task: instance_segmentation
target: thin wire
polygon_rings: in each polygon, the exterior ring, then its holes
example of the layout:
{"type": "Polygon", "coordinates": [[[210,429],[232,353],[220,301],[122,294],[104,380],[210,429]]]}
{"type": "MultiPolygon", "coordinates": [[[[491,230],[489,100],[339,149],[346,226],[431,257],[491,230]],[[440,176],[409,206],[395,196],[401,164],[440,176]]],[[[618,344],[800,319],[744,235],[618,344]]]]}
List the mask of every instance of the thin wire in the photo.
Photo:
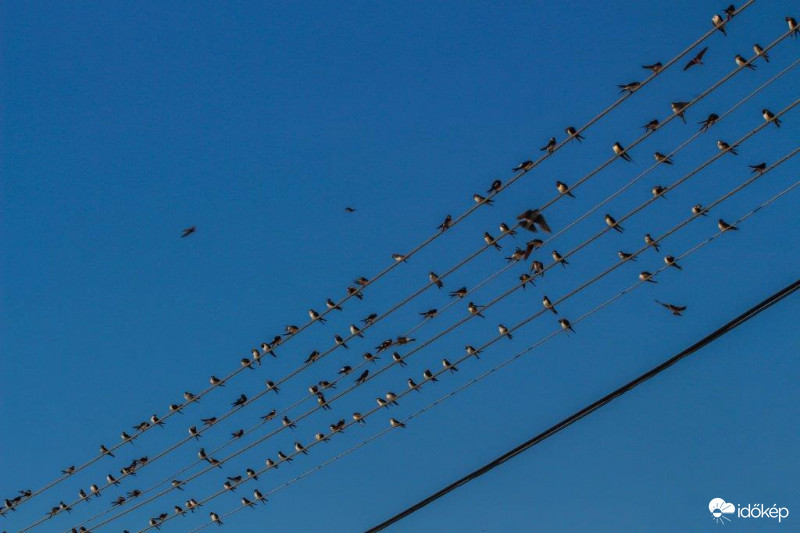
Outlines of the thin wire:
{"type": "MultiPolygon", "coordinates": [[[[429,410],[467,389],[535,349],[559,334],[565,333],[563,329],[558,329],[506,360],[413,413],[401,420],[405,423],[423,414],[429,410]]],[[[327,460],[311,469],[267,492],[264,496],[269,496],[285,488],[381,437],[396,428],[390,427],[382,430],[363,441],[327,460]]],[[[572,323],[580,323],[630,292],[645,282],[640,280],[582,315],[572,323]]],[[[790,192],[800,185],[799,180],[775,195],[735,221],[734,225],[739,224],[757,212],[790,192]]],[[[678,256],[678,259],[684,259],[717,238],[725,232],[719,231],[678,256]]],[[[238,512],[244,507],[238,507],[221,516],[225,518],[238,512]]],[[[670,267],[665,265],[653,273],[654,277],[670,267]]],[[[193,533],[202,529],[211,524],[206,523],[195,529],[191,530],[193,533]]],[[[436,377],[444,373],[447,369],[443,369],[435,374],[436,377]]],[[[470,357],[466,357],[453,364],[457,365],[470,357]]],[[[646,247],[636,253],[643,252],[646,247]]]]}
{"type": "MultiPolygon", "coordinates": [[[[404,360],[431,343],[448,333],[473,317],[470,315],[425,342],[401,358],[404,360]]],[[[716,154],[716,155],[680,179],[670,187],[672,189],[689,179],[712,162],[722,156],[724,152],[716,154]]],[[[263,442],[275,434],[283,430],[285,427],[281,427],[222,460],[223,463],[243,453],[254,446],[263,442]]],[[[571,256],[579,250],[611,229],[607,227],[563,256],[566,258],[571,256]]],[[[739,146],[752,136],[765,127],[770,124],[765,122],[737,141],[734,145],[739,146]]],[[[170,488],[133,507],[111,519],[112,520],[149,502],[172,490],[173,487],[170,488]]],[[[628,214],[621,218],[620,221],[624,221],[643,209],[643,207],[653,202],[657,198],[650,198],[640,206],[636,208],[628,214]]],[[[485,308],[488,308],[518,289],[521,285],[516,285],[486,305],[485,308]]],[[[772,165],[767,169],[765,169],[765,173],[772,169],[797,153],[799,149],[796,150],[772,165]]],[[[328,403],[332,402],[354,390],[359,385],[355,385],[332,398],[328,403]]],[[[393,362],[367,378],[370,380],[392,367],[397,362],[393,362]]],[[[779,112],[776,117],[780,117],[786,113],[800,102],[800,98],[786,108],[779,112]]],[[[295,419],[295,421],[300,421],[321,407],[317,407],[308,411],[295,419]]],[[[208,471],[214,467],[209,467],[187,479],[184,484],[208,471]]],[[[747,182],[747,185],[760,178],[763,174],[759,174],[747,182]]],[[[598,279],[597,277],[578,289],[581,290],[598,279]]],[[[545,271],[555,266],[555,262],[546,268],[545,271]]],[[[95,526],[95,529],[108,522],[107,521],[95,526]]],[[[746,185],[745,185],[734,190],[735,193],[746,185]]],[[[513,331],[516,327],[509,330],[513,331]]]]}
{"type": "MultiPolygon", "coordinates": [[[[760,173],[746,181],[744,185],[737,187],[716,201],[709,204],[709,208],[722,202],[748,185],[759,179],[764,175],[798,153],[800,148],[797,148],[760,173]]],[[[623,259],[588,282],[583,284],[555,302],[554,305],[558,305],[567,299],[603,277],[628,261],[623,259]]],[[[693,215],[657,239],[662,240],[698,217],[700,215],[693,215]]],[[[515,331],[535,318],[546,312],[546,308],[527,318],[510,329],[509,333],[515,331]]],[[[478,352],[503,338],[506,334],[501,334],[478,348],[478,352]]],[[[205,503],[228,491],[226,490],[220,490],[200,502],[205,503]]],[[[365,419],[381,409],[380,406],[364,413],[362,419],[365,419]]],[[[468,354],[455,362],[455,366],[472,356],[468,354]]],[[[633,253],[634,257],[648,249],[648,245],[633,253]]],[[[399,399],[412,391],[410,389],[398,394],[396,399],[399,399]]],[[[306,451],[319,442],[315,440],[305,447],[306,451]]],[[[590,314],[615,300],[613,299],[593,310],[590,314]]],[[[233,455],[241,453],[259,443],[257,442],[233,455]]],[[[259,475],[273,467],[268,467],[256,473],[259,475]]],[[[448,369],[444,369],[434,374],[435,377],[443,373],[448,369]]],[[[576,324],[585,318],[588,314],[575,321],[576,324]]],[[[352,422],[345,425],[344,429],[356,423],[352,422]]],[[[292,457],[301,452],[297,452],[289,456],[292,457]]],[[[244,480],[236,486],[248,481],[244,480]]],[[[644,282],[640,281],[634,287],[644,282]]],[[[656,272],[664,270],[666,266],[656,272]]],[[[228,461],[228,457],[221,462],[228,461]]],[[[148,531],[148,527],[141,531],[148,531]]]]}
{"type": "MultiPolygon", "coordinates": [[[[631,180],[624,186],[547,239],[542,246],[553,240],[567,231],[596,211],[601,207],[624,192],[634,184],[647,175],[661,163],[656,162],[631,180]]],[[[790,65],[755,89],[717,119],[717,123],[742,105],[756,94],[794,68],[800,63],[799,58],[790,65]]],[[[376,319],[372,324],[365,326],[362,332],[415,298],[433,284],[429,283],[376,319]]],[[[500,275],[516,264],[511,262],[469,290],[468,294],[474,292],[500,275]]],[[[667,157],[672,157],[703,134],[703,130],[697,132],[669,153],[667,157]]],[[[486,245],[442,275],[441,279],[458,269],[489,247],[486,245]]],[[[193,438],[189,436],[151,459],[147,465],[173,451],[193,438]]],[[[280,415],[291,410],[301,403],[315,396],[310,394],[278,413],[280,415]]],[[[430,318],[421,321],[404,335],[408,336],[430,321],[430,318]]],[[[309,366],[304,365],[291,374],[279,381],[277,385],[281,384],[309,366]]],[[[437,317],[460,300],[452,300],[437,313],[437,317]]],[[[21,531],[26,531],[51,518],[49,515],[21,531]]],[[[219,418],[218,422],[239,411],[241,408],[235,408],[219,418]]],[[[258,399],[269,391],[263,391],[249,400],[246,405],[258,399]]],[[[228,446],[239,439],[232,439],[216,451],[228,446]]],[[[179,475],[189,468],[201,462],[197,461],[175,475],[179,475]]],[[[214,426],[207,426],[197,432],[201,434],[214,426]]],[[[321,355],[323,357],[338,347],[337,345],[321,355]]],[[[366,361],[354,367],[353,372],[367,363],[366,361]]],[[[109,483],[100,488],[101,491],[113,485],[109,483]]],[[[84,500],[78,499],[71,505],[76,505],[84,500]]],[[[248,433],[264,424],[257,424],[248,433]]],[[[165,484],[170,479],[166,479],[157,485],[165,484]]],[[[356,335],[352,335],[344,341],[347,342],[356,335]]],[[[117,481],[124,479],[128,475],[123,475],[117,481]]],[[[345,376],[332,382],[335,384],[345,376]]],[[[107,514],[108,510],[100,515],[107,514]]]]}

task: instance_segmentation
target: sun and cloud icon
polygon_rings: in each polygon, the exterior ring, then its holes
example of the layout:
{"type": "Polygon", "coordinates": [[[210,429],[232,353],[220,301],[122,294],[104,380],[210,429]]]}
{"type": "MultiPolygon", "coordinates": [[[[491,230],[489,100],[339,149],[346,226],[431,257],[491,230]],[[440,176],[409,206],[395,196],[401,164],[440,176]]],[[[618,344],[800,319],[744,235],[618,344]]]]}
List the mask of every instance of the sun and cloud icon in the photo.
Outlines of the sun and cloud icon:
{"type": "Polygon", "coordinates": [[[735,513],[735,508],[734,504],[725,502],[722,498],[714,498],[709,503],[709,510],[711,513],[714,521],[724,525],[726,520],[730,523],[731,519],[724,515],[735,513]]]}

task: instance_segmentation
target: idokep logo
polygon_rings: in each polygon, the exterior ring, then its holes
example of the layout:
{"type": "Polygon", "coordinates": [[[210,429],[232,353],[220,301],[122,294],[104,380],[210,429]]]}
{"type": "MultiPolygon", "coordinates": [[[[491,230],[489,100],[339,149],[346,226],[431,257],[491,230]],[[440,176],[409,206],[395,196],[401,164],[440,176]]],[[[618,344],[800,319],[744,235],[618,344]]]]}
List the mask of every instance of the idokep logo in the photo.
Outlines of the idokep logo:
{"type": "Polygon", "coordinates": [[[779,523],[790,515],[787,507],[778,507],[777,505],[767,506],[763,504],[749,504],[745,506],[736,506],[732,503],[726,502],[720,498],[714,498],[709,503],[709,509],[715,522],[724,525],[732,519],[725,515],[733,515],[738,518],[757,518],[777,519],[779,523]]]}

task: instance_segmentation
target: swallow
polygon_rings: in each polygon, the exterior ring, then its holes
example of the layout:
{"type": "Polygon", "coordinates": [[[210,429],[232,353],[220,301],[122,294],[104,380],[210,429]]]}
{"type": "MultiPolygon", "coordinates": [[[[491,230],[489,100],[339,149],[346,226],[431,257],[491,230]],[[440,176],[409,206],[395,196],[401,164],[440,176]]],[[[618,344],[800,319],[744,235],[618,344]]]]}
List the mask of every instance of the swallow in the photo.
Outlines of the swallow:
{"type": "Polygon", "coordinates": [[[724,35],[727,36],[726,28],[725,27],[725,23],[722,18],[719,14],[714,14],[711,20],[714,27],[724,35]]]}
{"type": "Polygon", "coordinates": [[[687,306],[679,306],[671,304],[660,302],[658,299],[654,301],[659,304],[665,308],[671,311],[673,315],[678,316],[682,316],[682,314],[687,308],[687,306]]]}
{"type": "Polygon", "coordinates": [[[315,439],[316,441],[329,442],[327,441],[331,440],[322,433],[319,433],[315,434],[315,439]]]}
{"type": "Polygon", "coordinates": [[[763,162],[756,165],[749,165],[749,168],[751,168],[753,173],[763,174],[766,169],[766,164],[767,163],[763,162]]]}
{"type": "Polygon", "coordinates": [[[363,287],[367,286],[370,282],[368,278],[362,276],[353,281],[355,282],[354,283],[363,287]]]}
{"type": "Polygon", "coordinates": [[[420,387],[417,383],[416,384],[412,378],[408,378],[407,381],[408,388],[411,390],[416,390],[414,391],[420,392],[420,387]]]}
{"type": "Polygon", "coordinates": [[[726,15],[726,21],[728,21],[732,19],[736,13],[736,9],[734,5],[732,4],[725,8],[724,12],[726,15]]]}
{"type": "Polygon", "coordinates": [[[335,333],[334,338],[335,343],[337,346],[341,346],[346,349],[350,349],[349,348],[345,342],[345,341],[340,335],[336,334],[335,333]]]}
{"type": "Polygon", "coordinates": [[[359,299],[359,300],[363,300],[363,294],[361,294],[360,290],[354,287],[351,286],[347,288],[347,292],[348,296],[353,296],[359,299]]]}
{"type": "Polygon", "coordinates": [[[481,351],[476,349],[472,346],[470,345],[466,345],[465,348],[466,354],[469,356],[475,355],[474,356],[479,359],[478,355],[481,351]]]}
{"type": "Polygon", "coordinates": [[[457,367],[450,362],[449,360],[443,358],[442,363],[443,368],[449,371],[451,372],[449,373],[454,373],[458,371],[457,367]]]}
{"type": "Polygon", "coordinates": [[[397,401],[396,402],[397,395],[390,391],[385,394],[386,401],[391,405],[395,405],[395,406],[399,405],[397,401]]]}
{"type": "Polygon", "coordinates": [[[788,16],[784,18],[787,23],[792,36],[795,38],[800,34],[800,28],[797,22],[794,18],[788,16]]]}
{"type": "Polygon", "coordinates": [[[708,209],[703,208],[702,204],[695,204],[697,205],[693,206],[691,210],[694,215],[707,216],[708,209]]]}
{"type": "Polygon", "coordinates": [[[751,70],[756,70],[755,66],[753,65],[746,59],[742,56],[737,54],[735,57],[735,63],[740,67],[745,67],[750,69],[751,70]]]}
{"type": "Polygon", "coordinates": [[[308,314],[312,322],[317,321],[318,321],[322,324],[323,324],[328,320],[321,316],[317,311],[313,309],[309,309],[308,314]]]}
{"type": "Polygon", "coordinates": [[[192,226],[182,230],[182,234],[181,234],[180,238],[184,238],[196,232],[197,229],[196,226],[192,226]]]}
{"type": "Polygon", "coordinates": [[[718,228],[723,232],[731,230],[732,231],[738,231],[739,228],[734,225],[730,224],[726,222],[722,219],[718,219],[718,228]]]}
{"type": "Polygon", "coordinates": [[[329,310],[337,310],[342,311],[342,307],[328,298],[326,301],[326,305],[329,310]]]}
{"type": "Polygon", "coordinates": [[[683,70],[685,71],[695,65],[704,65],[702,59],[708,48],[709,47],[705,47],[693,58],[684,66],[683,70]]]}
{"type": "Polygon", "coordinates": [[[348,213],[352,213],[356,212],[356,209],[352,207],[348,206],[343,209],[348,213]]]}
{"type": "Polygon", "coordinates": [[[533,168],[533,162],[530,160],[526,160],[521,163],[512,169],[513,172],[524,171],[528,171],[533,168]]]}
{"type": "Polygon", "coordinates": [[[337,373],[337,374],[342,375],[347,375],[352,371],[352,367],[348,365],[344,365],[337,373]]]}
{"type": "Polygon", "coordinates": [[[502,186],[502,181],[498,179],[495,179],[490,186],[490,187],[487,191],[487,193],[492,194],[494,194],[501,190],[502,186]]]}
{"type": "Polygon", "coordinates": [[[109,474],[106,476],[107,484],[112,485],[118,485],[120,484],[119,481],[114,478],[113,475],[109,474]]]}
{"type": "Polygon", "coordinates": [[[512,236],[516,235],[516,232],[505,223],[504,222],[499,224],[499,229],[503,235],[507,234],[512,236]]]}
{"type": "Polygon", "coordinates": [[[537,231],[537,226],[543,231],[547,233],[552,232],[544,217],[539,211],[538,209],[530,209],[517,216],[517,218],[520,222],[520,226],[530,231],[535,232],[537,231]]]}
{"type": "Polygon", "coordinates": [[[126,500],[124,496],[119,496],[119,497],[111,502],[111,505],[114,506],[119,506],[125,503],[126,500]]]}
{"type": "Polygon", "coordinates": [[[274,468],[278,469],[278,465],[270,458],[267,458],[265,462],[267,469],[274,468]]]}
{"type": "Polygon", "coordinates": [[[321,389],[334,388],[336,388],[334,384],[328,381],[324,380],[323,380],[318,383],[321,389]]]}
{"type": "Polygon", "coordinates": [[[488,205],[493,205],[494,201],[490,198],[486,198],[476,193],[476,194],[473,195],[473,200],[479,205],[485,204],[488,205]]]}
{"type": "Polygon", "coordinates": [[[241,394],[239,398],[234,401],[231,405],[233,407],[240,407],[246,404],[247,402],[247,397],[245,394],[241,394]]]}
{"type": "Polygon", "coordinates": [[[510,339],[513,339],[513,337],[509,331],[509,329],[505,326],[502,324],[498,324],[498,329],[500,336],[506,336],[510,339]]]}
{"type": "Polygon", "coordinates": [[[529,283],[533,285],[534,285],[532,277],[528,274],[526,273],[522,273],[524,274],[520,274],[519,279],[521,287],[525,290],[526,285],[529,283]]]}
{"type": "Polygon", "coordinates": [[[624,228],[609,214],[606,214],[604,218],[605,221],[608,226],[616,231],[621,233],[624,232],[624,228]]]}
{"type": "Polygon", "coordinates": [[[208,418],[201,418],[201,421],[208,427],[212,426],[215,422],[216,424],[217,418],[215,417],[210,417],[208,418]]]}
{"type": "Polygon", "coordinates": [[[571,193],[568,185],[560,181],[556,181],[556,187],[559,193],[563,195],[566,195],[570,197],[575,198],[575,196],[571,193]]]}
{"type": "Polygon", "coordinates": [[[558,315],[558,311],[557,311],[549,298],[545,295],[542,300],[543,306],[546,309],[551,311],[556,315],[558,315]]]}
{"type": "Polygon", "coordinates": [[[625,84],[621,84],[616,86],[620,89],[620,93],[628,92],[628,94],[631,94],[637,90],[641,85],[641,82],[636,81],[625,84]]]}
{"type": "Polygon", "coordinates": [[[283,427],[296,428],[297,426],[287,417],[289,416],[284,416],[282,419],[282,423],[283,427]]]}
{"type": "Polygon", "coordinates": [[[660,252],[660,248],[657,241],[653,239],[649,233],[645,235],[644,239],[645,243],[649,246],[653,246],[656,252],[660,252]]]}
{"type": "Polygon", "coordinates": [[[710,113],[705,121],[698,122],[701,126],[700,132],[705,133],[711,127],[719,120],[719,116],[714,113],[710,113]]]}
{"type": "Polygon", "coordinates": [[[552,256],[555,263],[560,263],[564,269],[566,267],[569,263],[558,251],[554,250],[552,253],[552,256]]]}
{"type": "Polygon", "coordinates": [[[663,66],[661,62],[656,62],[656,63],[648,65],[642,65],[641,67],[644,69],[652,71],[654,74],[659,72],[662,70],[663,66]]]}
{"type": "Polygon", "coordinates": [[[248,368],[252,370],[256,370],[255,369],[252,365],[252,361],[250,359],[246,358],[242,358],[240,361],[242,367],[244,368],[248,368]]]}
{"type": "Polygon", "coordinates": [[[536,275],[541,275],[539,276],[543,277],[545,273],[545,271],[543,263],[537,260],[534,260],[531,265],[530,271],[534,271],[536,275]]]}
{"type": "Polygon", "coordinates": [[[496,241],[496,239],[487,232],[485,232],[483,236],[484,240],[485,241],[487,245],[492,246],[499,250],[502,248],[496,241]]]}
{"type": "Polygon", "coordinates": [[[511,254],[511,256],[505,258],[507,261],[512,262],[518,261],[524,259],[526,254],[526,251],[518,247],[517,247],[515,251],[511,254]]]}
{"type": "Polygon", "coordinates": [[[253,496],[255,501],[259,501],[263,503],[265,503],[267,500],[262,494],[259,490],[255,489],[253,492],[253,496]]]}
{"type": "Polygon", "coordinates": [[[376,401],[379,407],[388,407],[389,404],[390,403],[385,400],[382,398],[378,397],[377,396],[376,401]]]}
{"type": "Polygon", "coordinates": [[[424,380],[429,381],[437,382],[438,380],[429,369],[427,369],[423,371],[423,376],[424,380]]]}
{"type": "Polygon", "coordinates": [[[660,124],[658,119],[653,119],[643,126],[642,127],[646,132],[650,132],[654,131],[659,128],[659,124],[660,124]]]}
{"type": "Polygon", "coordinates": [[[241,500],[242,506],[245,507],[249,507],[254,508],[254,503],[245,497],[242,497],[241,500]]]}
{"type": "Polygon", "coordinates": [[[486,306],[483,306],[477,305],[472,302],[469,302],[468,307],[468,312],[472,315],[476,315],[482,318],[486,318],[481,314],[480,310],[484,308],[486,306]]]}
{"type": "Polygon", "coordinates": [[[78,495],[79,493],[79,499],[88,501],[89,496],[87,494],[83,489],[80,489],[78,495]]]}
{"type": "Polygon", "coordinates": [[[623,146],[619,142],[615,142],[612,148],[615,154],[625,160],[625,161],[632,162],[632,158],[627,154],[623,146]]]}
{"type": "Polygon", "coordinates": [[[224,381],[217,377],[212,375],[209,379],[210,382],[212,386],[224,386],[224,381]]]}
{"type": "Polygon", "coordinates": [[[137,489],[135,489],[135,490],[127,492],[127,497],[130,499],[136,498],[142,494],[142,491],[137,489]]]}
{"type": "Polygon", "coordinates": [[[308,453],[305,449],[303,445],[299,442],[296,441],[294,445],[295,450],[300,453],[303,453],[304,455],[308,455],[308,453]]]}
{"type": "Polygon", "coordinates": [[[570,126],[565,129],[565,131],[569,140],[573,139],[573,138],[579,142],[580,142],[586,138],[579,133],[578,132],[575,127],[571,126],[570,126]]]}
{"type": "Polygon", "coordinates": [[[98,486],[96,484],[92,484],[90,487],[90,492],[94,495],[98,497],[102,495],[100,490],[98,486]]]}
{"type": "Polygon", "coordinates": [[[197,454],[199,459],[202,460],[208,460],[208,457],[206,452],[205,452],[204,448],[200,448],[197,454]]]}
{"type": "Polygon", "coordinates": [[[664,195],[667,189],[667,188],[660,185],[655,185],[651,190],[652,195],[655,197],[661,197],[666,198],[664,195]]]}
{"type": "Polygon", "coordinates": [[[375,347],[375,350],[379,353],[380,353],[391,347],[394,343],[393,339],[385,339],[385,340],[381,342],[378,346],[375,347]]]}
{"type": "Polygon", "coordinates": [[[351,324],[349,328],[351,334],[359,337],[364,338],[364,336],[361,332],[361,331],[355,324],[351,324]]]}
{"type": "Polygon", "coordinates": [[[738,153],[736,149],[736,147],[732,147],[726,142],[718,139],[717,144],[719,150],[724,152],[728,152],[734,155],[738,155],[738,153]]]}
{"type": "Polygon", "coordinates": [[[443,283],[435,272],[431,271],[430,273],[429,271],[429,277],[430,283],[436,285],[439,289],[443,288],[444,284],[443,283]]]}
{"type": "Polygon", "coordinates": [[[656,283],[658,282],[652,279],[653,275],[653,274],[647,271],[642,271],[639,275],[639,279],[645,282],[656,283]]]}
{"type": "Polygon", "coordinates": [[[363,371],[355,381],[354,383],[357,385],[360,385],[366,382],[367,378],[369,374],[369,370],[368,369],[363,371]]]}
{"type": "Polygon", "coordinates": [[[299,327],[295,325],[285,325],[285,331],[287,335],[293,335],[297,333],[299,331],[299,327]]]}
{"type": "Polygon", "coordinates": [[[442,233],[451,227],[452,219],[451,215],[449,213],[445,218],[443,222],[435,229],[440,229],[442,233]]]}
{"type": "Polygon", "coordinates": [[[629,253],[622,251],[618,251],[618,255],[621,260],[625,261],[630,259],[631,260],[636,261],[636,257],[633,253],[629,253]]]}
{"type": "Polygon", "coordinates": [[[468,291],[466,287],[462,287],[462,288],[456,290],[449,293],[450,297],[462,298],[466,295],[468,291]]]}
{"type": "Polygon", "coordinates": [[[526,247],[526,251],[524,259],[528,259],[531,253],[535,249],[537,249],[543,245],[543,241],[540,239],[534,239],[527,242],[526,247]]]}
{"type": "Polygon", "coordinates": [[[131,441],[135,438],[131,436],[124,431],[121,434],[121,440],[123,441],[123,445],[125,443],[134,443],[131,441]]]}
{"type": "Polygon", "coordinates": [[[670,157],[659,152],[655,152],[654,154],[654,158],[657,162],[658,163],[662,163],[670,165],[674,164],[670,157]]]}
{"type": "Polygon", "coordinates": [[[186,512],[179,506],[175,505],[174,508],[174,514],[177,515],[181,516],[185,516],[186,512]]]}
{"type": "Polygon", "coordinates": [[[141,432],[149,428],[150,426],[149,422],[145,421],[131,427],[135,430],[138,432],[141,432]]]}
{"type": "Polygon", "coordinates": [[[363,416],[360,412],[354,412],[352,415],[353,420],[358,423],[362,425],[366,425],[366,421],[363,416]]]}
{"type": "Polygon", "coordinates": [[[268,422],[274,418],[276,414],[276,410],[274,409],[267,413],[267,414],[260,417],[264,422],[268,422]]]}
{"type": "Polygon", "coordinates": [[[390,418],[389,422],[390,422],[391,427],[395,428],[397,427],[406,428],[406,426],[404,423],[397,420],[393,418],[390,418]]]}
{"type": "Polygon", "coordinates": [[[403,254],[396,253],[392,253],[392,258],[397,262],[406,262],[408,256],[403,254]]]}
{"type": "Polygon", "coordinates": [[[402,356],[397,352],[393,352],[392,357],[393,361],[403,367],[407,366],[407,363],[404,361],[402,356]]]}
{"type": "Polygon", "coordinates": [[[177,413],[183,415],[181,406],[177,404],[171,404],[170,403],[169,408],[170,413],[176,412],[177,413]]]}
{"type": "Polygon", "coordinates": [[[363,357],[365,361],[375,363],[375,361],[379,359],[379,357],[370,353],[371,352],[367,352],[363,354],[363,357]]]}
{"type": "Polygon", "coordinates": [[[762,116],[766,122],[772,122],[777,126],[775,127],[779,127],[782,121],[778,118],[771,111],[767,109],[762,109],[762,116]]]}
{"type": "Polygon", "coordinates": [[[568,319],[564,318],[560,318],[562,319],[559,319],[559,323],[561,326],[563,331],[567,332],[568,331],[572,331],[574,334],[575,332],[570,323],[568,319]]]}
{"type": "Polygon", "coordinates": [[[671,102],[671,108],[674,114],[680,117],[684,123],[686,123],[685,114],[685,109],[689,106],[688,102],[671,102]]]}
{"type": "Polygon", "coordinates": [[[248,478],[249,479],[253,479],[258,480],[258,476],[254,470],[250,468],[247,468],[246,470],[246,474],[248,478]]]}
{"type": "Polygon", "coordinates": [[[549,153],[547,154],[552,154],[554,151],[557,143],[555,137],[551,137],[548,142],[544,147],[540,148],[540,151],[546,151],[549,153]]]}
{"type": "Polygon", "coordinates": [[[218,514],[214,513],[215,512],[210,512],[209,514],[211,521],[216,523],[220,526],[224,525],[223,524],[218,514]]]}
{"type": "Polygon", "coordinates": [[[756,43],[753,46],[754,53],[758,56],[763,58],[768,64],[769,61],[769,56],[763,49],[760,45],[756,43]]]}
{"type": "Polygon", "coordinates": [[[430,319],[435,317],[437,313],[437,309],[431,309],[424,312],[418,314],[422,316],[426,319],[430,319]]]}
{"type": "Polygon", "coordinates": [[[265,385],[267,389],[267,391],[273,391],[277,394],[279,394],[280,389],[279,388],[274,382],[270,380],[265,380],[265,385]]]}
{"type": "Polygon", "coordinates": [[[668,255],[664,257],[664,263],[668,266],[674,267],[678,269],[678,270],[682,270],[682,267],[677,263],[675,258],[670,255],[668,255]]]}
{"type": "Polygon", "coordinates": [[[76,468],[74,465],[72,465],[61,471],[62,474],[67,476],[71,475],[75,472],[76,468]]]}

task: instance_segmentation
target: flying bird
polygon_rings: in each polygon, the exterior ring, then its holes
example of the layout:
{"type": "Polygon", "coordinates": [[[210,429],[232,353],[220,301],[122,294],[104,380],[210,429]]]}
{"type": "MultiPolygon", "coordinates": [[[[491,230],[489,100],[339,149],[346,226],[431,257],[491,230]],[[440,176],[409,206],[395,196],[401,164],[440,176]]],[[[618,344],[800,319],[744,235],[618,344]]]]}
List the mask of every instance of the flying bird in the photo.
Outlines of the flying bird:
{"type": "Polygon", "coordinates": [[[544,217],[539,211],[538,209],[529,209],[516,217],[520,222],[520,226],[530,231],[535,232],[537,231],[537,227],[546,233],[550,233],[551,230],[544,217]]]}
{"type": "Polygon", "coordinates": [[[665,308],[671,311],[673,315],[678,316],[682,316],[682,314],[687,308],[687,306],[679,306],[667,303],[662,302],[658,300],[654,301],[659,304],[665,308]]]}
{"type": "Polygon", "coordinates": [[[345,211],[349,213],[353,213],[356,212],[356,209],[352,207],[348,206],[344,208],[345,211]]]}
{"type": "Polygon", "coordinates": [[[683,70],[685,71],[695,65],[700,65],[704,64],[702,60],[704,55],[708,49],[708,47],[705,47],[693,58],[684,66],[683,70]]]}
{"type": "Polygon", "coordinates": [[[186,228],[183,230],[180,238],[184,238],[196,232],[197,229],[195,225],[190,227],[186,228]]]}

